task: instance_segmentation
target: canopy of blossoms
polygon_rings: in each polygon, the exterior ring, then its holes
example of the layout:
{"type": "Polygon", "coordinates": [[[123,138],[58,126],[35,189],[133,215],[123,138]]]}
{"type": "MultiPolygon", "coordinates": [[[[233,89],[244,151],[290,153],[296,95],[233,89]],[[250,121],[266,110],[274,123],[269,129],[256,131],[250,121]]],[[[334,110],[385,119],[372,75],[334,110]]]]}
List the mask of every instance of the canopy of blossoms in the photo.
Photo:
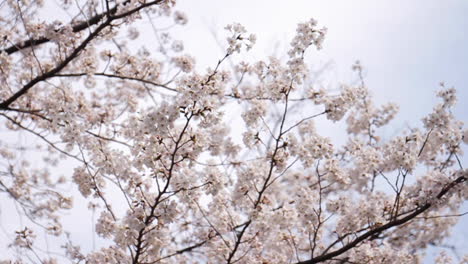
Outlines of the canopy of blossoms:
{"type": "MultiPolygon", "coordinates": [[[[362,67],[358,62],[352,67],[360,81],[354,85],[343,85],[338,92],[312,85],[309,80],[313,74],[306,63],[305,54],[320,51],[327,31],[313,19],[299,24],[285,60],[273,57],[258,61],[232,63],[231,59],[250,50],[257,38],[237,22],[226,26],[225,55],[210,68],[197,72],[195,57],[184,53],[183,43],[170,37],[170,28],[187,24],[187,17],[174,9],[175,0],[60,1],[60,7],[71,16],[61,20],[52,20],[47,16],[49,1],[7,1],[0,3],[0,105],[1,133],[0,142],[0,200],[14,204],[18,218],[16,230],[6,230],[11,238],[0,251],[0,263],[129,263],[420,263],[427,247],[442,242],[462,214],[460,207],[468,198],[467,171],[461,161],[462,145],[468,143],[468,130],[450,112],[456,101],[456,89],[442,86],[438,94],[439,102],[419,125],[405,129],[392,138],[380,138],[379,134],[398,113],[396,104],[374,105],[362,75],[362,67]],[[90,251],[83,249],[63,227],[63,216],[78,207],[74,200],[89,202],[89,210],[96,214],[93,227],[102,244],[90,251]],[[138,25],[145,16],[153,23],[172,21],[169,29],[159,30],[152,24],[159,41],[150,50],[138,44],[138,25]],[[316,119],[345,123],[347,136],[344,144],[336,144],[329,136],[318,133],[316,119]],[[13,135],[23,135],[38,141],[19,146],[9,139],[13,135]],[[48,243],[59,246],[48,251],[48,243]],[[74,192],[66,188],[72,182],[74,192]]],[[[436,261],[449,264],[450,256],[442,254],[436,261]]]]}

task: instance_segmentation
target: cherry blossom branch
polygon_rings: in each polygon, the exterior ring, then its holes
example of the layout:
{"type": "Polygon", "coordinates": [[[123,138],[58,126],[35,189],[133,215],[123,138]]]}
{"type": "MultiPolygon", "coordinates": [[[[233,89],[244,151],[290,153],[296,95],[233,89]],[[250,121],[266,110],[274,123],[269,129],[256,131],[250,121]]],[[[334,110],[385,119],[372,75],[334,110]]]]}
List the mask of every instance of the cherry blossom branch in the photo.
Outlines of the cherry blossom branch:
{"type": "MultiPolygon", "coordinates": [[[[79,22],[72,25],[72,30],[75,34],[89,28],[94,25],[98,24],[101,20],[107,16],[108,16],[117,12],[118,4],[112,8],[102,13],[96,15],[92,17],[85,21],[79,22]]],[[[40,45],[46,43],[50,41],[50,39],[43,37],[38,37],[40,38],[30,39],[14,44],[9,47],[5,49],[0,51],[0,52],[5,52],[9,55],[21,50],[27,48],[40,45]]],[[[126,0],[123,4],[130,2],[126,0]]],[[[70,23],[73,24],[73,22],[70,23]]]]}
{"type": "Polygon", "coordinates": [[[176,251],[175,252],[160,258],[150,263],[156,263],[168,258],[183,254],[183,253],[190,252],[197,248],[201,247],[207,243],[210,240],[217,236],[210,236],[208,239],[192,245],[182,249],[180,249],[176,251]]]}
{"type": "Polygon", "coordinates": [[[93,189],[95,190],[95,194],[101,199],[105,206],[107,210],[111,215],[115,222],[116,218],[117,219],[109,203],[105,197],[104,196],[103,192],[100,190],[99,185],[96,180],[96,177],[100,171],[99,169],[93,174],[89,165],[87,164],[89,164],[86,160],[82,149],[81,146],[78,146],[83,159],[85,164],[86,170],[93,183],[93,189]]]}
{"type": "Polygon", "coordinates": [[[326,220],[322,222],[322,207],[323,193],[324,187],[322,187],[322,180],[321,176],[322,176],[319,171],[319,162],[317,162],[316,169],[317,181],[319,189],[319,199],[317,203],[319,204],[318,212],[317,212],[314,207],[314,212],[316,213],[318,221],[316,227],[314,223],[313,228],[314,226],[314,232],[312,242],[311,253],[310,253],[312,258],[314,255],[315,250],[317,246],[317,239],[320,229],[327,219],[326,220]]]}
{"type": "MultiPolygon", "coordinates": [[[[92,75],[105,77],[114,78],[125,80],[131,80],[147,84],[165,89],[172,92],[179,92],[174,88],[167,85],[170,83],[174,80],[170,80],[164,83],[157,83],[153,81],[137,77],[125,76],[116,74],[112,74],[103,72],[93,73],[92,75]]],[[[248,101],[254,100],[258,100],[271,101],[275,99],[266,97],[244,97],[236,95],[230,94],[225,94],[224,96],[229,98],[248,101]]],[[[53,76],[56,77],[79,77],[88,76],[88,73],[60,73],[53,76]]],[[[306,97],[304,98],[292,98],[288,101],[301,101],[312,100],[312,97],[306,97]]],[[[310,117],[305,118],[299,123],[301,123],[307,120],[326,113],[329,111],[325,111],[310,117]]],[[[216,72],[213,72],[209,79],[211,79],[216,72]]],[[[221,59],[218,63],[222,62],[221,59]]],[[[289,129],[288,130],[292,129],[293,127],[289,129]]]]}
{"type": "Polygon", "coordinates": [[[457,214],[443,215],[429,216],[417,217],[414,219],[425,219],[423,220],[431,219],[444,218],[455,217],[459,217],[463,216],[468,215],[468,212],[464,212],[464,213],[457,214]]]}
{"type": "Polygon", "coordinates": [[[149,214],[144,221],[144,227],[139,230],[135,245],[135,253],[132,259],[132,264],[138,264],[140,256],[144,253],[144,239],[145,231],[148,225],[150,225],[155,217],[155,212],[163,197],[162,196],[167,193],[176,163],[175,157],[177,153],[180,148],[179,144],[182,142],[182,139],[189,126],[189,124],[193,116],[195,116],[191,112],[186,118],[186,122],[175,143],[174,149],[171,155],[171,162],[170,166],[167,170],[167,177],[165,186],[160,191],[153,204],[151,205],[149,214]]]}
{"type": "MultiPolygon", "coordinates": [[[[109,17],[92,32],[88,36],[78,47],[73,50],[73,52],[54,68],[36,77],[29,82],[25,85],[17,92],[7,99],[0,103],[0,109],[6,109],[14,102],[20,97],[25,94],[34,86],[38,83],[46,80],[56,75],[62,70],[72,61],[79,55],[79,53],[87,47],[89,43],[97,37],[101,31],[110,26],[113,21],[133,14],[137,12],[146,7],[158,4],[164,0],[155,0],[141,5],[133,9],[123,13],[109,17]]],[[[116,8],[114,12],[117,12],[117,8],[116,8]]]]}
{"type": "MultiPolygon", "coordinates": [[[[383,232],[393,227],[396,227],[404,224],[414,219],[419,215],[431,208],[433,204],[431,203],[427,203],[422,206],[418,208],[412,213],[402,218],[395,219],[383,225],[377,227],[363,234],[358,236],[352,241],[339,249],[331,252],[311,259],[306,261],[299,262],[296,264],[309,264],[318,263],[329,260],[338,256],[357,246],[357,245],[365,240],[383,232]]],[[[461,184],[467,181],[467,176],[459,176],[458,178],[448,184],[439,192],[435,198],[439,200],[452,189],[459,184],[461,184]]]]}
{"type": "MultiPolygon", "coordinates": [[[[112,74],[102,72],[98,73],[93,73],[92,75],[105,77],[114,78],[125,80],[129,80],[136,81],[166,89],[167,90],[172,92],[176,92],[178,91],[174,88],[170,87],[166,84],[163,84],[157,83],[153,81],[141,78],[136,77],[126,76],[116,74],[112,74]]],[[[87,73],[64,73],[60,74],[56,74],[54,77],[80,77],[90,75],[87,73]]]]}
{"type": "MultiPolygon", "coordinates": [[[[281,140],[281,138],[284,134],[283,129],[288,111],[288,98],[290,90],[284,92],[285,100],[285,104],[284,109],[281,120],[280,125],[278,136],[275,140],[276,141],[274,150],[270,160],[270,165],[268,174],[261,189],[258,192],[258,196],[254,204],[254,209],[256,209],[261,201],[263,193],[265,192],[269,185],[270,180],[273,174],[273,170],[276,166],[276,161],[275,157],[280,147],[279,145],[281,140]]],[[[241,230],[237,235],[234,247],[231,251],[227,259],[228,264],[235,262],[233,259],[241,243],[243,235],[249,226],[252,222],[251,220],[248,220],[241,230]]]]}
{"type": "Polygon", "coordinates": [[[258,196],[254,205],[255,209],[261,201],[262,196],[268,186],[268,184],[272,175],[274,167],[276,167],[276,161],[275,159],[277,154],[280,147],[280,143],[281,139],[284,134],[283,128],[286,120],[286,118],[288,111],[288,100],[289,92],[285,92],[285,105],[281,120],[278,137],[275,140],[275,148],[272,155],[270,162],[270,166],[269,170],[268,175],[265,180],[262,188],[258,194],[258,196]]]}
{"type": "Polygon", "coordinates": [[[2,113],[0,113],[0,115],[4,117],[17,126],[26,131],[38,137],[45,142],[50,146],[59,152],[69,157],[81,162],[85,162],[76,155],[73,155],[65,151],[58,147],[44,136],[37,132],[23,125],[7,115],[2,113]]]}
{"type": "Polygon", "coordinates": [[[208,217],[204,211],[200,206],[198,202],[195,201],[195,203],[200,211],[203,217],[208,224],[214,231],[217,237],[218,235],[224,243],[227,248],[230,248],[229,244],[224,238],[222,233],[217,230],[217,229],[211,222],[208,218],[208,217]]]}
{"type": "Polygon", "coordinates": [[[295,124],[290,127],[283,132],[283,134],[286,134],[293,129],[301,124],[306,121],[322,115],[327,113],[328,111],[326,110],[322,112],[308,117],[302,119],[295,124]]]}

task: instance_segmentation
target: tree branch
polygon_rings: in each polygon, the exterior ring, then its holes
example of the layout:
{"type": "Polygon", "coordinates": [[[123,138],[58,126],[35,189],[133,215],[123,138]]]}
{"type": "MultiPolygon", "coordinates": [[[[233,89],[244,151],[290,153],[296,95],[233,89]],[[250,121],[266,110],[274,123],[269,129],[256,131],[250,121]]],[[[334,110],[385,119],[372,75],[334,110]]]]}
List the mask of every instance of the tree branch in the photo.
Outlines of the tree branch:
{"type": "MultiPolygon", "coordinates": [[[[38,83],[54,76],[62,70],[73,60],[78,56],[81,51],[85,49],[90,42],[97,37],[100,32],[111,24],[115,20],[131,15],[137,12],[146,7],[153,5],[158,4],[164,0],[156,0],[144,4],[126,12],[113,16],[109,17],[92,32],[71,54],[64,60],[54,68],[49,71],[42,74],[33,79],[14,94],[11,97],[0,103],[0,109],[6,109],[15,101],[20,97],[28,92],[32,87],[38,83]]],[[[118,12],[116,6],[115,8],[114,13],[118,12]]],[[[96,23],[100,21],[99,19],[96,23]]]]}
{"type": "MultiPolygon", "coordinates": [[[[43,37],[38,37],[40,38],[31,39],[14,44],[9,47],[5,49],[0,51],[0,53],[5,52],[9,55],[26,48],[37,46],[46,43],[50,41],[50,39],[43,37]]],[[[117,10],[117,5],[111,9],[103,13],[98,14],[85,21],[79,22],[72,26],[72,31],[75,33],[82,31],[90,27],[99,23],[106,15],[110,14],[114,14],[117,10]]]]}
{"type": "MultiPolygon", "coordinates": [[[[376,235],[393,227],[399,226],[408,222],[429,209],[432,205],[431,203],[427,203],[420,207],[412,213],[405,217],[388,222],[388,223],[373,229],[359,236],[351,242],[339,249],[331,252],[306,261],[299,262],[296,264],[308,264],[319,263],[328,260],[332,259],[342,254],[355,247],[360,243],[367,239],[376,235]]],[[[439,200],[453,188],[457,185],[466,181],[468,179],[464,176],[459,176],[459,177],[445,186],[439,193],[436,197],[437,200],[439,200]]]]}

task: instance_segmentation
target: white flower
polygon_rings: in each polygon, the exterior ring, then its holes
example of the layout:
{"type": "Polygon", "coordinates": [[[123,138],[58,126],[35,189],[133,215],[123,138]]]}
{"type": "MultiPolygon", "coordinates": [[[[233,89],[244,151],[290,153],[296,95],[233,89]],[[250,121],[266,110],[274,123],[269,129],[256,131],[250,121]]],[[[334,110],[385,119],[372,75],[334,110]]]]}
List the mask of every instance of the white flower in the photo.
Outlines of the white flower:
{"type": "Polygon", "coordinates": [[[256,36],[252,34],[250,34],[247,38],[243,35],[247,33],[245,27],[238,23],[234,23],[226,26],[225,29],[231,33],[231,34],[227,39],[228,43],[227,54],[229,55],[235,53],[235,52],[240,53],[240,52],[242,45],[245,45],[246,49],[249,50],[252,48],[256,41],[256,36]]]}
{"type": "Polygon", "coordinates": [[[192,57],[188,55],[183,55],[185,56],[180,56],[172,58],[172,62],[176,65],[176,67],[180,68],[183,72],[188,73],[192,71],[194,67],[195,63],[195,59],[192,57]]]}
{"type": "Polygon", "coordinates": [[[116,227],[114,219],[113,219],[111,214],[107,211],[102,211],[100,216],[96,224],[96,233],[102,237],[107,238],[111,237],[111,236],[116,229],[116,227]]]}
{"type": "Polygon", "coordinates": [[[187,24],[188,20],[187,16],[183,13],[179,11],[175,11],[174,14],[174,21],[176,24],[183,25],[187,24]]]}
{"type": "Polygon", "coordinates": [[[130,40],[134,40],[138,38],[139,34],[139,32],[136,28],[132,27],[131,26],[128,30],[128,35],[127,35],[130,40]]]}
{"type": "Polygon", "coordinates": [[[465,129],[463,132],[463,142],[466,144],[468,144],[468,129],[465,129]]]}
{"type": "Polygon", "coordinates": [[[32,230],[26,227],[22,230],[18,231],[16,231],[16,236],[14,241],[14,245],[19,247],[30,248],[32,247],[34,240],[36,236],[32,230]]]}
{"type": "Polygon", "coordinates": [[[171,47],[174,52],[180,52],[184,50],[184,46],[183,42],[179,40],[175,40],[174,42],[173,40],[171,47]]]}

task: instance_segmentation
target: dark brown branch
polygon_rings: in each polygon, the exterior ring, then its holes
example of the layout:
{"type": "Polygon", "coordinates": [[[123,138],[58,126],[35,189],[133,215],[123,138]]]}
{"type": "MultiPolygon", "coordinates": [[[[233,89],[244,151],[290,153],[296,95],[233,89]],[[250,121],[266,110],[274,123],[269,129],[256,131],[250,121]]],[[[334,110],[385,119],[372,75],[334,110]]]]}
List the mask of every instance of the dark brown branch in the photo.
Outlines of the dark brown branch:
{"type": "Polygon", "coordinates": [[[195,244],[179,250],[175,251],[175,252],[165,256],[151,263],[156,263],[162,260],[173,257],[174,256],[179,255],[184,253],[189,252],[204,245],[205,244],[212,238],[216,236],[209,236],[208,239],[195,244]]]}
{"type": "MultiPolygon", "coordinates": [[[[13,45],[5,49],[0,51],[0,53],[5,52],[9,55],[26,48],[37,46],[46,43],[51,40],[45,37],[44,37],[40,37],[35,39],[30,39],[13,45]]],[[[114,14],[117,10],[117,6],[116,6],[109,10],[104,13],[98,14],[90,18],[89,20],[80,22],[72,26],[72,31],[75,33],[79,32],[99,23],[106,15],[110,14],[114,14]]]]}
{"type": "Polygon", "coordinates": [[[191,114],[186,117],[187,119],[185,124],[175,143],[174,149],[171,155],[171,163],[167,173],[167,178],[166,183],[163,189],[159,193],[155,200],[154,204],[150,206],[150,212],[147,216],[144,221],[144,226],[139,232],[134,246],[135,248],[135,254],[132,260],[132,264],[139,264],[141,255],[145,252],[145,242],[144,237],[147,228],[153,221],[157,216],[155,215],[156,209],[160,203],[163,197],[162,196],[167,193],[174,170],[176,163],[175,157],[180,148],[180,146],[182,139],[189,127],[189,124],[194,114],[191,114]]]}
{"type": "MultiPolygon", "coordinates": [[[[14,94],[11,97],[0,103],[0,109],[6,109],[14,102],[20,97],[25,94],[36,84],[54,76],[62,70],[73,60],[78,56],[81,51],[85,49],[90,42],[95,39],[102,30],[111,25],[113,21],[133,14],[137,12],[146,7],[153,5],[158,4],[164,0],[156,0],[141,5],[133,9],[123,13],[109,17],[92,32],[71,54],[64,60],[54,68],[44,74],[40,75],[33,79],[14,94]]],[[[114,13],[118,11],[115,9],[114,13]]]]}
{"type": "MultiPolygon", "coordinates": [[[[306,261],[299,262],[296,264],[309,264],[318,263],[332,259],[342,254],[355,247],[360,243],[393,227],[399,226],[404,224],[414,219],[419,215],[431,208],[432,204],[427,202],[426,204],[418,208],[412,213],[402,218],[391,221],[381,226],[375,228],[361,235],[356,237],[353,241],[347,244],[341,248],[331,252],[306,261]]],[[[436,199],[440,199],[451,190],[451,189],[467,180],[466,176],[459,176],[459,177],[445,186],[439,193],[436,197],[436,199]]]]}

